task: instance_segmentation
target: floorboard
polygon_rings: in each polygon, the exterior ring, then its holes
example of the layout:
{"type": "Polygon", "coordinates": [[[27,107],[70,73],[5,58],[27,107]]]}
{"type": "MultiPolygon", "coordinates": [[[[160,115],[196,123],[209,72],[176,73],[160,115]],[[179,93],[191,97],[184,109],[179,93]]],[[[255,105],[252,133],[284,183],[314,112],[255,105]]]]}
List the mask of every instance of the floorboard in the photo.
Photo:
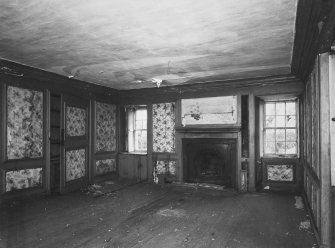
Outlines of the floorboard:
{"type": "Polygon", "coordinates": [[[280,247],[290,248],[299,247],[316,247],[313,233],[310,228],[301,228],[300,223],[309,219],[305,210],[296,208],[294,195],[281,193],[257,193],[239,194],[231,190],[194,189],[189,187],[175,186],[164,186],[145,183],[134,184],[129,182],[125,183],[114,182],[99,189],[104,194],[95,194],[91,191],[81,191],[59,196],[36,197],[32,199],[23,199],[3,203],[0,208],[0,247],[9,248],[49,247],[54,248],[65,247],[91,248],[144,247],[148,248],[167,247],[222,247],[226,248],[243,247],[275,248],[280,247]]]}

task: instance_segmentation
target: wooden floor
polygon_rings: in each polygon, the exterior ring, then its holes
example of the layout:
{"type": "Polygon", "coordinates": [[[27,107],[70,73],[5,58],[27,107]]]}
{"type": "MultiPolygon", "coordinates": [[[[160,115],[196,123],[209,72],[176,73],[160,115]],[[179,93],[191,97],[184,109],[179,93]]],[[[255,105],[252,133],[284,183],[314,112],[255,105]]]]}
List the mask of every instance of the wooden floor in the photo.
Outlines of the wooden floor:
{"type": "Polygon", "coordinates": [[[230,248],[237,247],[260,248],[264,247],[270,248],[283,247],[287,248],[302,247],[316,247],[313,232],[309,229],[299,229],[300,223],[309,219],[304,210],[295,208],[295,200],[293,194],[265,193],[258,193],[238,194],[229,190],[225,191],[202,189],[196,189],[178,186],[163,186],[144,183],[134,184],[127,182],[104,185],[102,191],[107,194],[97,197],[91,193],[83,192],[77,192],[65,195],[14,201],[3,204],[0,209],[0,247],[47,248],[86,247],[90,248],[142,247],[150,248],[169,247],[211,247],[230,248]]]}

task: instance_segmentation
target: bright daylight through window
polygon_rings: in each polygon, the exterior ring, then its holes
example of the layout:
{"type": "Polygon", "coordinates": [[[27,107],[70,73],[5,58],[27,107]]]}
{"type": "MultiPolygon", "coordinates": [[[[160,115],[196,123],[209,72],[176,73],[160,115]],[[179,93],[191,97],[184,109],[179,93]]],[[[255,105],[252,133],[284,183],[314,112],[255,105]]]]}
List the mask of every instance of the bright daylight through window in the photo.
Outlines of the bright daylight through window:
{"type": "Polygon", "coordinates": [[[298,151],[298,145],[297,141],[298,139],[297,116],[297,101],[277,101],[275,102],[265,102],[264,115],[264,155],[277,155],[281,156],[286,155],[290,156],[297,155],[298,151]]]}
{"type": "Polygon", "coordinates": [[[134,108],[130,108],[127,110],[128,114],[128,152],[146,152],[147,150],[147,109],[144,107],[136,107],[134,108]]]}

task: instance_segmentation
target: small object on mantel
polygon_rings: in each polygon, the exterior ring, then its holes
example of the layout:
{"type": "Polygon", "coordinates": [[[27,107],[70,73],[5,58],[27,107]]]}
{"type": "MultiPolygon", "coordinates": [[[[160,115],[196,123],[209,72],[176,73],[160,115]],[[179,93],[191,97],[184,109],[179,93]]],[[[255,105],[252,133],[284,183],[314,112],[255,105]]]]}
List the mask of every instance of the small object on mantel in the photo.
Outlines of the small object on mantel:
{"type": "MultiPolygon", "coordinates": [[[[331,47],[331,51],[334,52],[335,52],[335,39],[332,43],[331,47]]],[[[333,118],[332,119],[334,122],[333,118]]]]}

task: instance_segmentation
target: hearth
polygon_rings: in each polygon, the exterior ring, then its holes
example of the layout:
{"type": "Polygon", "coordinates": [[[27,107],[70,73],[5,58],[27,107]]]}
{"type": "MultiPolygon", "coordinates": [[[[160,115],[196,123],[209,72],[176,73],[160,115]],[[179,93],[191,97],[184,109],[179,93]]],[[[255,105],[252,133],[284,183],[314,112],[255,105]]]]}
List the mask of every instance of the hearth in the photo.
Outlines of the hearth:
{"type": "Polygon", "coordinates": [[[185,182],[206,183],[224,185],[228,187],[232,187],[235,185],[236,171],[236,139],[214,138],[188,138],[182,140],[183,148],[183,173],[185,182]]]}

